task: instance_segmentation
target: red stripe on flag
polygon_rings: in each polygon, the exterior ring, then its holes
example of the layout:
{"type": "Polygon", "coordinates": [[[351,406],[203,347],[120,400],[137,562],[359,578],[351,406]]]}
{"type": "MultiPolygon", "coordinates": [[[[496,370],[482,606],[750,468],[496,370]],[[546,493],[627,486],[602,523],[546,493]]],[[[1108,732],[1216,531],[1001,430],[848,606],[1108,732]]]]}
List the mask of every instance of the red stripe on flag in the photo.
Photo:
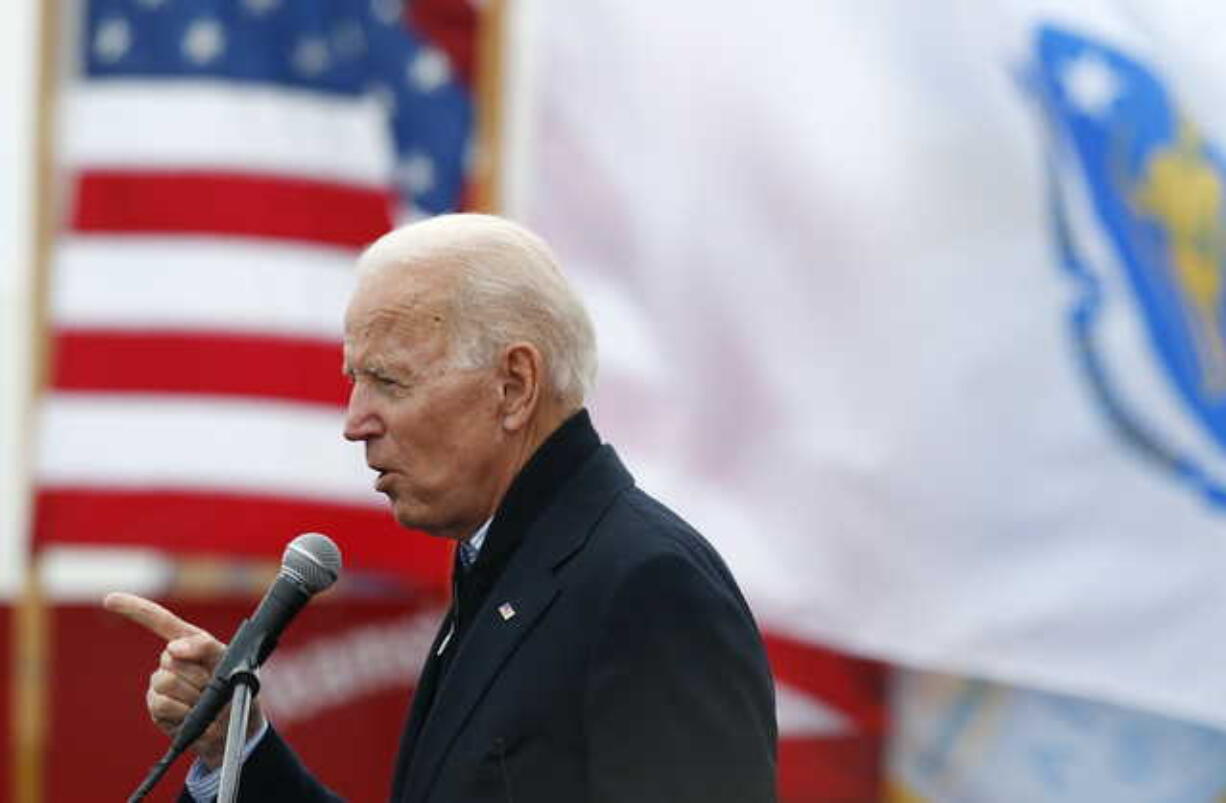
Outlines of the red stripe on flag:
{"type": "Polygon", "coordinates": [[[387,511],[314,500],[175,490],[117,489],[57,487],[39,489],[36,500],[34,541],[37,547],[61,542],[82,545],[149,545],[177,553],[198,553],[278,559],[286,543],[299,533],[320,530],[335,539],[342,550],[346,566],[395,572],[414,589],[441,592],[447,590],[451,555],[448,541],[400,528],[387,511]]]}
{"type": "Polygon", "coordinates": [[[887,716],[887,669],[879,662],[857,658],[767,632],[765,642],[773,674],[781,681],[813,695],[849,718],[864,732],[879,733],[884,732],[887,716]]]}
{"type": "Polygon", "coordinates": [[[288,239],[360,248],[391,228],[392,192],[301,178],[233,173],[184,171],[176,172],[127,171],[92,169],[80,173],[72,225],[78,231],[122,233],[204,233],[288,239]]]}
{"type": "Polygon", "coordinates": [[[342,346],[335,342],[266,336],[247,336],[207,333],[147,332],[71,329],[57,332],[51,385],[56,389],[122,392],[159,392],[271,398],[344,406],[349,389],[341,374],[342,346]]]}
{"type": "Polygon", "coordinates": [[[881,734],[856,734],[849,736],[797,739],[782,736],[778,746],[778,803],[880,803],[881,797],[884,739],[881,734]]]}

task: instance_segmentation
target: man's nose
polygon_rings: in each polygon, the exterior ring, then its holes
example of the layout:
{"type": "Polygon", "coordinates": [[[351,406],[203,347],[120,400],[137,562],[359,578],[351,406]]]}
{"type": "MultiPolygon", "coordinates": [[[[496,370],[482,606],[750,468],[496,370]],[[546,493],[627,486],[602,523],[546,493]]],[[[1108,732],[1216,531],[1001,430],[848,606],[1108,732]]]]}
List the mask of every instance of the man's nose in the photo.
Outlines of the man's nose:
{"type": "Polygon", "coordinates": [[[355,383],[351,389],[344,423],[343,436],[350,441],[365,441],[382,433],[382,423],[376,411],[366,398],[367,394],[360,383],[355,383]]]}

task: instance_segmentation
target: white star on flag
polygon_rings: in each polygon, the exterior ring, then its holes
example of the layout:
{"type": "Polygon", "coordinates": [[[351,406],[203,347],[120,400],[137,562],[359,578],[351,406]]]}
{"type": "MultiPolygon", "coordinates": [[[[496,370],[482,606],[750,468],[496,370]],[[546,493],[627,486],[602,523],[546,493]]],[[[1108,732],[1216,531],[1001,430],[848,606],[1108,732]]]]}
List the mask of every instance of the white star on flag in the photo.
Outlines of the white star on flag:
{"type": "Polygon", "coordinates": [[[98,58],[103,61],[112,63],[124,57],[130,49],[132,41],[131,27],[126,18],[118,17],[101,23],[96,30],[94,41],[94,50],[98,58]]]}
{"type": "Polygon", "coordinates": [[[1115,71],[1097,54],[1083,52],[1064,67],[1061,73],[1061,84],[1074,107],[1091,117],[1100,117],[1123,93],[1122,83],[1115,71]]]}
{"type": "Polygon", "coordinates": [[[193,62],[199,65],[207,64],[217,58],[225,48],[225,33],[220,23],[211,19],[199,19],[192,23],[185,34],[182,45],[185,56],[193,62]]]}

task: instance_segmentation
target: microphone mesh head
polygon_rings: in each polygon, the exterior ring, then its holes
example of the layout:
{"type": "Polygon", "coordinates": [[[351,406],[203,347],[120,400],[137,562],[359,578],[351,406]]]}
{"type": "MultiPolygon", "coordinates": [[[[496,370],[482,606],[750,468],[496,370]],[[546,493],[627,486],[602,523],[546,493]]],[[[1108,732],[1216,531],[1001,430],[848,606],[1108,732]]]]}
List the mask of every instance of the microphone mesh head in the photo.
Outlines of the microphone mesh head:
{"type": "Polygon", "coordinates": [[[284,551],[281,572],[291,577],[311,595],[315,594],[331,586],[338,578],[341,568],[341,556],[339,548],[328,536],[318,533],[307,533],[298,536],[289,543],[284,551]]]}

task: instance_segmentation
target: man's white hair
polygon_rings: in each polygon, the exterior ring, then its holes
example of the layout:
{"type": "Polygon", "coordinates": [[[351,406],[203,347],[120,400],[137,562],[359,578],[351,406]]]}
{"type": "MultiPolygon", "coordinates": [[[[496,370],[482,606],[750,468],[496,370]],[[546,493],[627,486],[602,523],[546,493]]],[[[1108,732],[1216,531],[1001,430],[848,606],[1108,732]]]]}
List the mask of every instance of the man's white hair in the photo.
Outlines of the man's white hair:
{"type": "Polygon", "coordinates": [[[542,352],[551,386],[559,400],[569,406],[581,406],[594,385],[597,367],[594,329],[584,305],[565,278],[551,249],[544,240],[520,225],[500,217],[481,214],[446,214],[406,225],[389,232],[367,248],[358,261],[359,276],[392,266],[441,268],[453,272],[456,283],[452,301],[451,353],[459,364],[472,368],[490,364],[502,349],[515,342],[530,342],[542,352]]]}

